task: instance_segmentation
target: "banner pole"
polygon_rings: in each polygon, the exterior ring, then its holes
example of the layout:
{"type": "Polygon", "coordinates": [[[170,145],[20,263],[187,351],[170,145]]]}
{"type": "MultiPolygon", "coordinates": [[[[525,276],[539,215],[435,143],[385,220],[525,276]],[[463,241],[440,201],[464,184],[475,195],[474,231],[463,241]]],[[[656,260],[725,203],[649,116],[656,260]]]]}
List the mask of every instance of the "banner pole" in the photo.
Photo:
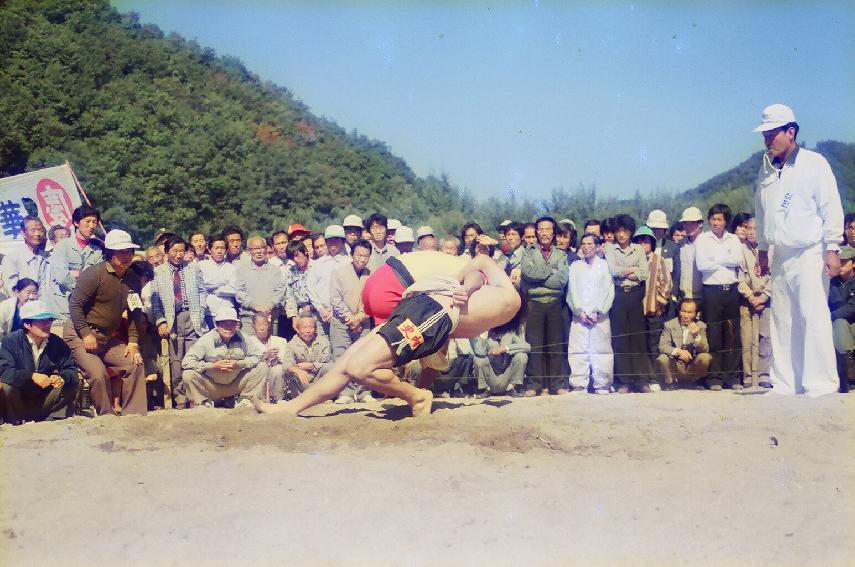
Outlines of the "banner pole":
{"type": "MultiPolygon", "coordinates": [[[[87,205],[92,206],[91,202],[82,185],[74,172],[73,168],[67,159],[64,164],[68,167],[74,181],[78,190],[84,199],[87,205]]],[[[106,231],[103,225],[99,219],[99,226],[102,232],[106,235],[106,231]]]]}

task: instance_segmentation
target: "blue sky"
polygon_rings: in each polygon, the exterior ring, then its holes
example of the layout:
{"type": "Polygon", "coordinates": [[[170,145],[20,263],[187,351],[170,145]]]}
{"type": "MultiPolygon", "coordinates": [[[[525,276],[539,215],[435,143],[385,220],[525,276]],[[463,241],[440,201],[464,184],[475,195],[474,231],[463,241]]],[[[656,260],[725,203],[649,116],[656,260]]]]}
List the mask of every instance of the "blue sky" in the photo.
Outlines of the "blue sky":
{"type": "Polygon", "coordinates": [[[821,139],[855,142],[855,3],[849,2],[686,2],[555,2],[393,2],[181,1],[113,0],[119,11],[136,11],[142,19],[239,59],[257,75],[287,88],[315,113],[387,144],[420,175],[446,173],[452,182],[480,196],[546,197],[552,189],[596,185],[601,194],[614,195],[686,190],[736,165],[763,146],[761,136],[752,132],[765,105],[781,101],[793,107],[801,127],[800,140],[812,147],[821,139]]]}

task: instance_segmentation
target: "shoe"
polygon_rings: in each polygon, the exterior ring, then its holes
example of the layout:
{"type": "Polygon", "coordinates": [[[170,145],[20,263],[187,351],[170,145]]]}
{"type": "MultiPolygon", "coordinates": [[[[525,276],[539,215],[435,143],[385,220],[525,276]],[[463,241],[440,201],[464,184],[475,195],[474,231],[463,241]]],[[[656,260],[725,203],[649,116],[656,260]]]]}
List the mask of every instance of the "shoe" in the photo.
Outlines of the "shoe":
{"type": "Polygon", "coordinates": [[[610,390],[605,388],[594,389],[594,393],[598,395],[608,395],[610,394],[610,390]]]}
{"type": "Polygon", "coordinates": [[[556,395],[565,395],[569,393],[567,389],[563,388],[559,388],[556,392],[555,396],[556,395]]]}
{"type": "Polygon", "coordinates": [[[571,394],[575,394],[586,393],[587,389],[583,387],[573,387],[570,391],[571,394]]]}
{"type": "Polygon", "coordinates": [[[637,389],[639,393],[651,393],[651,388],[649,384],[645,383],[639,385],[637,389]]]}
{"type": "Polygon", "coordinates": [[[522,397],[523,393],[513,387],[511,387],[506,391],[505,395],[511,397],[515,398],[522,397]]]}
{"type": "Polygon", "coordinates": [[[447,391],[443,391],[439,393],[437,397],[441,399],[450,399],[451,397],[451,393],[447,391]]]}
{"type": "Polygon", "coordinates": [[[334,403],[337,404],[348,404],[353,403],[355,402],[354,398],[348,395],[340,395],[335,399],[334,403]]]}
{"type": "Polygon", "coordinates": [[[371,393],[366,393],[362,395],[361,395],[358,400],[361,403],[370,403],[376,401],[376,400],[371,393]]]}
{"type": "Polygon", "coordinates": [[[537,395],[536,391],[532,389],[529,389],[525,391],[524,396],[525,397],[529,398],[534,397],[537,395]]]}
{"type": "Polygon", "coordinates": [[[738,391],[743,389],[743,385],[738,383],[735,383],[731,385],[731,390],[738,391]]]}
{"type": "Polygon", "coordinates": [[[489,398],[491,394],[489,390],[485,389],[475,394],[474,398],[477,399],[484,399],[489,398]]]}
{"type": "Polygon", "coordinates": [[[548,389],[549,388],[543,388],[540,393],[540,395],[545,396],[551,395],[551,394],[548,389]]]}
{"type": "Polygon", "coordinates": [[[206,399],[196,405],[196,407],[205,408],[214,408],[214,403],[210,400],[206,399]]]}
{"type": "Polygon", "coordinates": [[[723,389],[721,385],[719,384],[714,384],[710,386],[709,385],[709,390],[712,391],[720,391],[723,389]]]}
{"type": "Polygon", "coordinates": [[[625,385],[620,385],[617,389],[617,393],[622,394],[626,394],[630,393],[630,388],[629,386],[624,384],[625,385]]]}
{"type": "Polygon", "coordinates": [[[759,382],[758,386],[762,388],[771,389],[773,388],[773,385],[769,382],[759,382]]]}
{"type": "Polygon", "coordinates": [[[254,407],[251,401],[248,398],[240,397],[234,406],[235,409],[244,408],[248,408],[246,407],[252,408],[254,407]]]}
{"type": "Polygon", "coordinates": [[[662,391],[662,388],[659,383],[651,383],[649,386],[651,392],[658,392],[662,391]]]}

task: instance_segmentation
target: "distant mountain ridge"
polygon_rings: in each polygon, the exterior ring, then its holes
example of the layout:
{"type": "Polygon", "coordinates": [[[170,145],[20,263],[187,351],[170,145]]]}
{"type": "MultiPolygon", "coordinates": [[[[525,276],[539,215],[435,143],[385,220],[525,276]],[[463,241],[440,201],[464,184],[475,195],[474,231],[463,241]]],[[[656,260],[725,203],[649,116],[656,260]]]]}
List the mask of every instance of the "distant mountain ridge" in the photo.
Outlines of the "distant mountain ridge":
{"type": "MultiPolygon", "coordinates": [[[[197,229],[210,232],[231,224],[266,233],[297,221],[317,228],[351,213],[366,215],[378,210],[414,226],[431,223],[438,234],[456,233],[463,223],[476,219],[488,231],[506,217],[526,221],[546,213],[578,222],[626,211],[642,221],[651,208],[664,208],[672,220],[688,204],[704,207],[720,200],[739,210],[752,209],[752,183],[759,165],[760,153],[693,189],[679,194],[600,199],[595,188],[555,189],[549,199],[479,199],[453,185],[445,176],[421,178],[383,143],[343,129],[331,121],[315,116],[286,89],[262,80],[233,57],[219,55],[175,34],[164,35],[156,25],[141,24],[135,14],[120,14],[105,0],[8,0],[0,6],[0,122],[0,175],[11,175],[70,160],[94,203],[113,226],[132,230],[145,242],[162,226],[184,233],[197,229]]],[[[855,179],[855,145],[829,141],[818,144],[818,150],[828,158],[840,184],[845,207],[852,208],[855,179]]]]}

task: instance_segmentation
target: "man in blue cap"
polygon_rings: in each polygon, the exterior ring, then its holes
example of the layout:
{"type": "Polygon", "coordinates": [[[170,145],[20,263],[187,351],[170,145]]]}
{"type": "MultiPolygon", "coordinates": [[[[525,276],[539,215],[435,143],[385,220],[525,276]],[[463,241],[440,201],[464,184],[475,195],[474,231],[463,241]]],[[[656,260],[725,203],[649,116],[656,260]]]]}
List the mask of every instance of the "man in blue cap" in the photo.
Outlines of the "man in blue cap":
{"type": "Polygon", "coordinates": [[[45,301],[37,300],[25,303],[20,310],[23,328],[4,337],[0,352],[0,418],[7,423],[19,424],[24,421],[41,421],[47,419],[60,419],[71,416],[78,386],[78,370],[74,363],[70,349],[60,337],[51,333],[51,325],[56,317],[47,307],[45,301]]]}

